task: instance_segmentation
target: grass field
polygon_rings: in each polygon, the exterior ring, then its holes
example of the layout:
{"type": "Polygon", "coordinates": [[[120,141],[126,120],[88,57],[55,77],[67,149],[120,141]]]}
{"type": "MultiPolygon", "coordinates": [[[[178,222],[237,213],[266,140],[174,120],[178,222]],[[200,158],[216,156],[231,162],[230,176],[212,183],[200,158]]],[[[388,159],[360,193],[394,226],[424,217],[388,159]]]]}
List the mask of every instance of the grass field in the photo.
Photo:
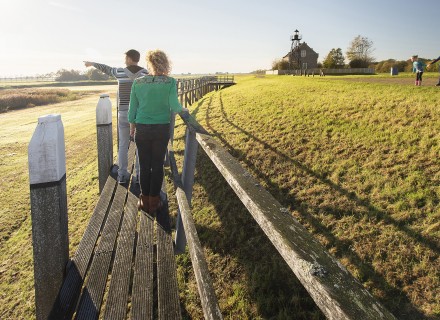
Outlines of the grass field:
{"type": "MultiPolygon", "coordinates": [[[[410,77],[404,75],[392,78],[387,76],[355,77],[311,77],[267,76],[261,79],[250,76],[238,77],[238,85],[209,94],[190,107],[190,111],[205,128],[216,136],[243,165],[297,218],[388,308],[400,319],[440,319],[439,251],[440,221],[440,138],[439,89],[433,86],[413,87],[410,77]]],[[[33,275],[27,166],[27,147],[39,116],[50,113],[60,113],[64,124],[66,140],[70,251],[75,251],[98,196],[96,148],[95,108],[99,94],[79,100],[0,114],[1,186],[0,209],[0,319],[34,319],[33,275]]],[[[206,255],[221,309],[226,319],[322,319],[322,315],[300,284],[203,152],[199,150],[193,198],[193,214],[206,255]]],[[[200,319],[202,315],[189,254],[177,257],[179,285],[185,318],[200,319]]],[[[179,120],[176,127],[176,145],[178,161],[182,161],[184,128],[179,120]]],[[[425,76],[425,84],[435,84],[437,74],[425,76]]],[[[114,86],[102,89],[112,93],[114,103],[114,86]]]]}

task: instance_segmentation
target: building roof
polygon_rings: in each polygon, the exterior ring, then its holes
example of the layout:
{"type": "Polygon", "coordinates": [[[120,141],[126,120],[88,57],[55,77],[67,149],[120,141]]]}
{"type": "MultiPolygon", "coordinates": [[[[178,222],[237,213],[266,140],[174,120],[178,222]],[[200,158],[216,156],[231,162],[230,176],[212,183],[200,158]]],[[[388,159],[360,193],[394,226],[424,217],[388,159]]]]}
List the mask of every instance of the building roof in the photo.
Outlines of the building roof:
{"type": "MultiPolygon", "coordinates": [[[[317,53],[309,46],[308,46],[306,42],[304,42],[300,44],[298,48],[300,50],[306,50],[311,51],[317,55],[319,54],[317,53]]],[[[290,50],[289,52],[282,58],[287,58],[290,54],[290,50]]]]}

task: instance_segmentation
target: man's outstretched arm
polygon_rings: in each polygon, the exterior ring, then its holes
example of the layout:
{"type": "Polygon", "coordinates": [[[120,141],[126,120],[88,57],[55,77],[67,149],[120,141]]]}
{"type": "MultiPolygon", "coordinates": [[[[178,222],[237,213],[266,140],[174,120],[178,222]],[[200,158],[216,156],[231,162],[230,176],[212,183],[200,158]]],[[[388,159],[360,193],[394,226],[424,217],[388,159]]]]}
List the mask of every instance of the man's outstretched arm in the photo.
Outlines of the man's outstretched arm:
{"type": "Polygon", "coordinates": [[[84,61],[85,66],[88,67],[92,66],[104,73],[110,76],[116,77],[117,72],[117,68],[113,68],[104,64],[96,63],[97,62],[84,61]]]}

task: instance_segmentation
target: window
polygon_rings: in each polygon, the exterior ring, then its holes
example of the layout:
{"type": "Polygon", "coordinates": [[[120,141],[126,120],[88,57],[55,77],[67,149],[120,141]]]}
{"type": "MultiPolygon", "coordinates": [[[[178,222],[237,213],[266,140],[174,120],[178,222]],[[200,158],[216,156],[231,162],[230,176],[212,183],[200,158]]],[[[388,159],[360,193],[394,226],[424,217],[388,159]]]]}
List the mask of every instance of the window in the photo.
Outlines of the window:
{"type": "Polygon", "coordinates": [[[305,70],[307,69],[307,63],[303,63],[302,65],[302,69],[305,70]]]}
{"type": "Polygon", "coordinates": [[[306,57],[306,50],[301,50],[301,57],[306,57]]]}

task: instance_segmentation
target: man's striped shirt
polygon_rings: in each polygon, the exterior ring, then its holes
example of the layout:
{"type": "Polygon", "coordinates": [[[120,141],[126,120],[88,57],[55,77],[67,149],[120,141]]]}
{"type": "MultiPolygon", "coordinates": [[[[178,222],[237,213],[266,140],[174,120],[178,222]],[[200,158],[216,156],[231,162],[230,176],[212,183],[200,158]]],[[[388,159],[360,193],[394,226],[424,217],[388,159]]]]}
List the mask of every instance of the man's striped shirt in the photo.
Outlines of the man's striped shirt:
{"type": "Polygon", "coordinates": [[[104,64],[97,63],[93,63],[93,66],[107,75],[115,77],[118,82],[118,101],[119,111],[128,111],[129,106],[130,96],[131,89],[133,82],[136,78],[144,76],[148,74],[147,70],[139,66],[132,65],[125,68],[115,68],[108,66],[104,64]]]}

